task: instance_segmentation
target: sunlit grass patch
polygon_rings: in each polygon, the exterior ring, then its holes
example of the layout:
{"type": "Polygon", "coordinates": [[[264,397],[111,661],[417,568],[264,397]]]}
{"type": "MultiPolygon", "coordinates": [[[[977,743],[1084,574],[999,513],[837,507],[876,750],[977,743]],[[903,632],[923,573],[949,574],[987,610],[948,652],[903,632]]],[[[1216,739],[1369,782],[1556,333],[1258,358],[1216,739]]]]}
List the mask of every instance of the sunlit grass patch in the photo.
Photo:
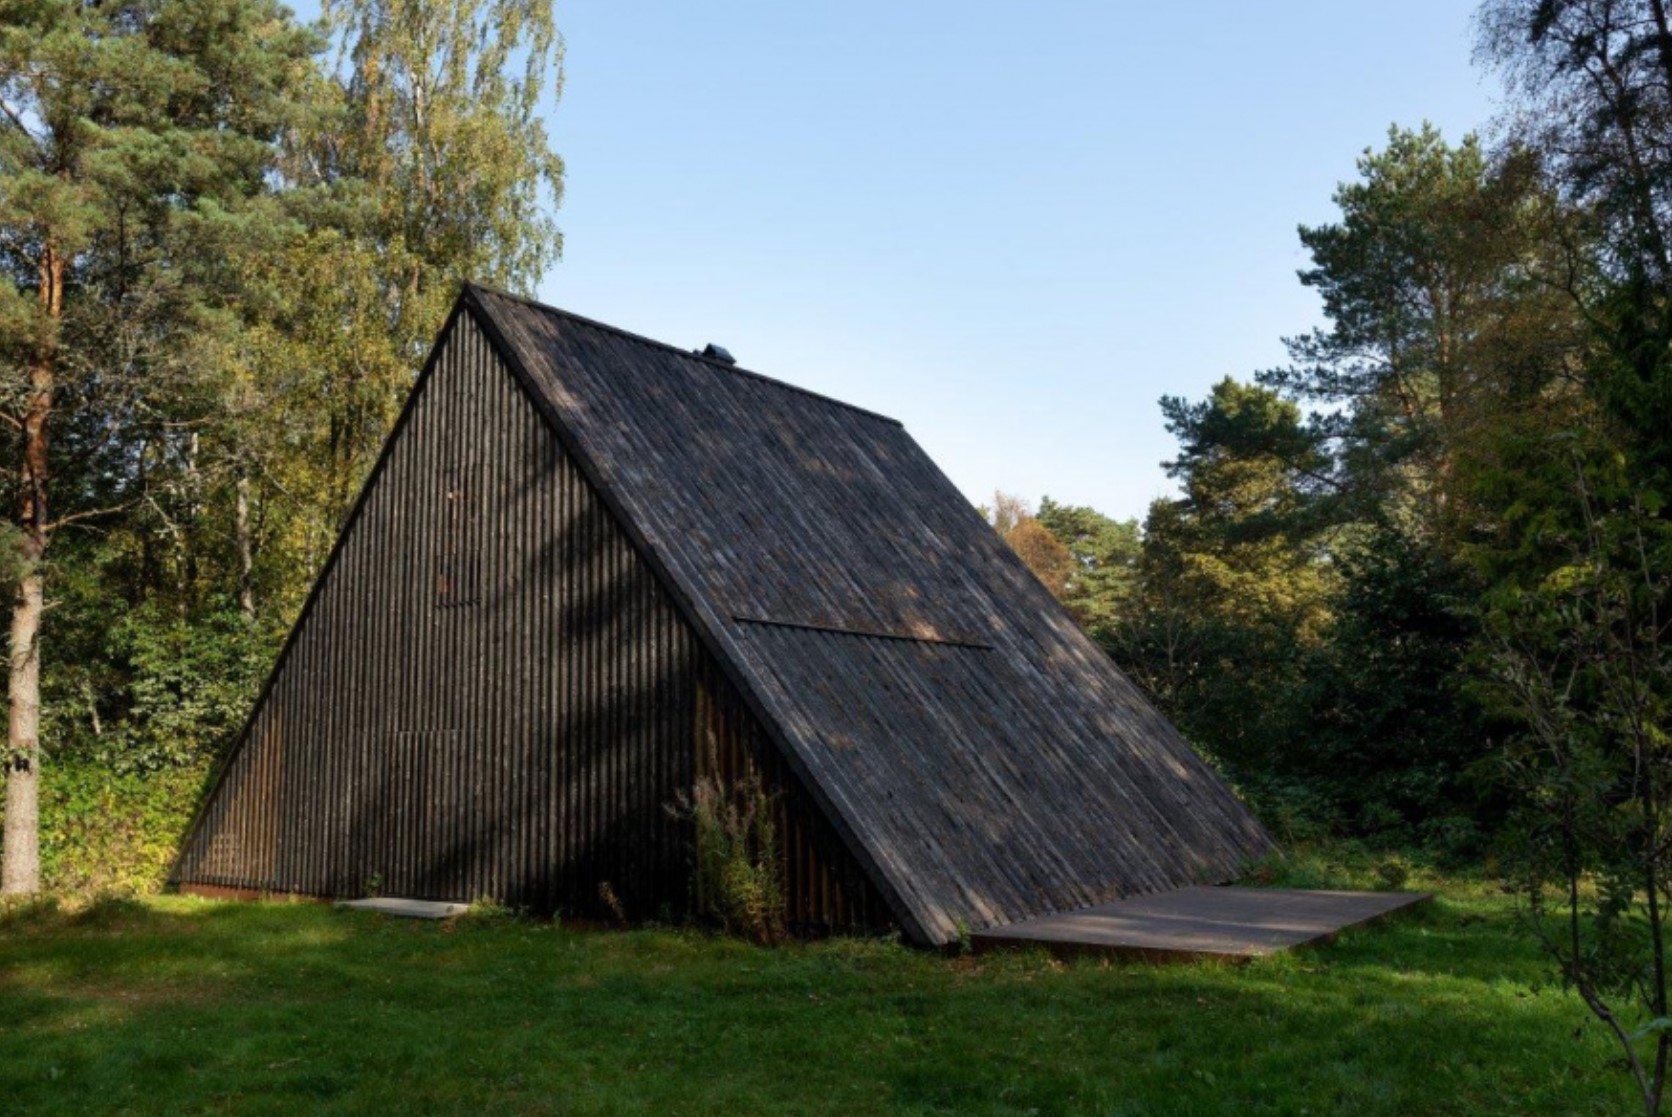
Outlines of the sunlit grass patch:
{"type": "MultiPolygon", "coordinates": [[[[307,904],[234,904],[170,897],[77,912],[38,911],[0,921],[0,1093],[7,1114],[529,1113],[536,1114],[1209,1114],[1618,1113],[1630,1103],[1609,1044],[1574,1000],[1553,987],[1535,948],[1515,934],[1512,904],[1485,881],[1449,878],[1418,864],[1408,885],[1441,893],[1430,908],[1343,935],[1335,945],[1235,966],[1151,967],[1019,952],[946,959],[880,940],[839,940],[761,948],[688,930],[581,931],[492,911],[450,927],[307,904]]],[[[1302,861],[1279,870],[1339,887],[1350,874],[1375,872],[1349,857],[1340,871],[1302,861]]]]}

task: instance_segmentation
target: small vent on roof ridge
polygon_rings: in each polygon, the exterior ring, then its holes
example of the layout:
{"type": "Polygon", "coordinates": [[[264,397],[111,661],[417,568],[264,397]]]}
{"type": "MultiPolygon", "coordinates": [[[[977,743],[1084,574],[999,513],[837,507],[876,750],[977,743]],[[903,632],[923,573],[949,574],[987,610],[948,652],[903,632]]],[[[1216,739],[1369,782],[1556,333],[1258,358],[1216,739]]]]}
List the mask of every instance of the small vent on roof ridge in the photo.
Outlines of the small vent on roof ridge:
{"type": "Polygon", "coordinates": [[[736,365],[736,360],[727,349],[717,344],[709,343],[701,352],[701,356],[729,365],[736,365]]]}

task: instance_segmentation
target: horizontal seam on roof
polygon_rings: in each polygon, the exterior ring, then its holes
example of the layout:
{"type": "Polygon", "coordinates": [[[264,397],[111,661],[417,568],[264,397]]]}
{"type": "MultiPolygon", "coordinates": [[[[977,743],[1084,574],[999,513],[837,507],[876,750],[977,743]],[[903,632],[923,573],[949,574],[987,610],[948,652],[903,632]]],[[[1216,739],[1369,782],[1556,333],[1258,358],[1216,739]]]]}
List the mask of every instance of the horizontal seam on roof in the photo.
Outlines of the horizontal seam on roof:
{"type": "Polygon", "coordinates": [[[829,634],[871,639],[878,639],[938,645],[976,650],[993,651],[993,645],[971,639],[931,637],[902,633],[894,633],[757,618],[734,614],[732,620],[737,623],[770,627],[775,627],[829,634]]]}
{"type": "Polygon", "coordinates": [[[903,429],[903,422],[890,416],[786,382],[776,378],[683,349],[677,346],[559,308],[472,281],[469,285],[488,294],[518,303],[532,309],[617,335],[634,342],[662,349],[681,357],[701,361],[714,368],[882,421],[903,429]]]}

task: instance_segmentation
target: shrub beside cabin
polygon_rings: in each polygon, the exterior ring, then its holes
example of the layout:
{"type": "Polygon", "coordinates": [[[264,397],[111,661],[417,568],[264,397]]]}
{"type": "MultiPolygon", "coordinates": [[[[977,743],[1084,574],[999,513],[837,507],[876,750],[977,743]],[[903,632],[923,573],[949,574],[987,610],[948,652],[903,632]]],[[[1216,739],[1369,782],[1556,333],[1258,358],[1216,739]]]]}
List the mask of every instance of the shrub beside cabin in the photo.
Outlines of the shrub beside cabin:
{"type": "Polygon", "coordinates": [[[582,916],[604,914],[606,890],[633,919],[682,914],[693,902],[692,833],[668,808],[704,773],[730,780],[755,772],[775,797],[789,925],[807,931],[898,927],[920,944],[1124,896],[1228,879],[1271,840],[1218,777],[1040,585],[896,421],[736,368],[721,351],[697,355],[472,285],[464,290],[181,855],[172,880],[183,889],[497,901],[582,916]]]}

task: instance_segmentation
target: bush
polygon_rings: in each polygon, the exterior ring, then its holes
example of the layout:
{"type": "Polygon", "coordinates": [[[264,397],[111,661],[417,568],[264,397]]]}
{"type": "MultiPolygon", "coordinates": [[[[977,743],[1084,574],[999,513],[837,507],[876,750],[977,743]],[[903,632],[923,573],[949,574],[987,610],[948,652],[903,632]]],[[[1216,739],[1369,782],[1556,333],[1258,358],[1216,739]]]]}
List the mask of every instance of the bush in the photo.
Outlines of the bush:
{"type": "Polygon", "coordinates": [[[71,759],[57,764],[49,756],[41,768],[41,846],[43,883],[52,893],[81,898],[101,894],[154,892],[162,886],[195,807],[206,775],[206,764],[149,772],[118,773],[92,762],[71,759]]]}
{"type": "Polygon", "coordinates": [[[757,775],[752,773],[729,785],[712,776],[699,776],[690,795],[681,795],[672,809],[675,816],[692,822],[694,830],[697,911],[730,933],[741,934],[762,945],[782,940],[786,923],[781,860],[770,798],[757,775]]]}
{"type": "Polygon", "coordinates": [[[61,607],[54,612],[53,638],[44,647],[40,834],[42,885],[77,902],[104,893],[129,894],[155,891],[162,885],[213,766],[238,734],[278,641],[278,621],[250,624],[230,602],[211,601],[190,617],[154,601],[131,606],[87,596],[97,587],[69,575],[54,584],[61,607]]]}
{"type": "Polygon", "coordinates": [[[1375,868],[1377,881],[1382,890],[1397,891],[1404,889],[1411,875],[1411,865],[1405,858],[1395,855],[1380,861],[1375,868]]]}
{"type": "Polygon", "coordinates": [[[188,620],[166,616],[159,607],[146,604],[116,623],[107,642],[109,660],[126,665],[126,683],[118,692],[119,704],[108,713],[109,728],[89,753],[116,772],[155,770],[198,764],[217,755],[238,735],[269,666],[279,635],[270,629],[248,623],[235,609],[222,608],[188,620]]]}

